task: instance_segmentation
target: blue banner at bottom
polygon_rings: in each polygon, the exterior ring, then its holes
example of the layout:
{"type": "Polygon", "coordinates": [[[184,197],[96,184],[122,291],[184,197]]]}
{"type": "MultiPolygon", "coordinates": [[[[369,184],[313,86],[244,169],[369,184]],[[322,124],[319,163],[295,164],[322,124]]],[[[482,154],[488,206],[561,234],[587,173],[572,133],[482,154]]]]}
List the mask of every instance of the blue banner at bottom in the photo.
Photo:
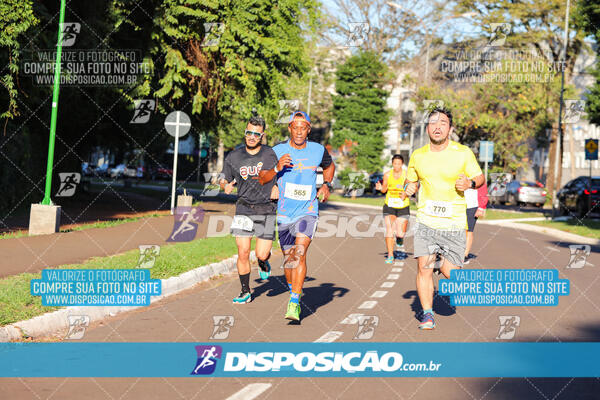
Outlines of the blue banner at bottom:
{"type": "Polygon", "coordinates": [[[0,345],[0,377],[600,377],[600,365],[592,354],[600,354],[600,343],[336,343],[242,343],[1,343],[0,345]]]}

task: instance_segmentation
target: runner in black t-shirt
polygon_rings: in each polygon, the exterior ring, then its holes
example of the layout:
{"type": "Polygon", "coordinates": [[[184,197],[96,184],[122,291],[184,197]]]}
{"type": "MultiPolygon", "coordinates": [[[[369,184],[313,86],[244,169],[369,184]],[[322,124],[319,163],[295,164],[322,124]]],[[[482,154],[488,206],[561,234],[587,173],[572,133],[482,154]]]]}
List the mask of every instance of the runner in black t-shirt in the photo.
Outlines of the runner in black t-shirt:
{"type": "Polygon", "coordinates": [[[248,122],[245,133],[245,146],[237,148],[230,152],[224,162],[223,172],[224,176],[220,183],[226,194],[231,193],[236,184],[238,197],[235,216],[231,226],[231,234],[235,236],[238,249],[237,267],[242,288],[240,295],[233,299],[233,303],[247,303],[252,300],[249,286],[250,268],[249,258],[252,236],[256,236],[256,243],[255,252],[258,260],[260,277],[264,280],[271,275],[271,267],[268,261],[275,233],[277,203],[271,200],[278,198],[278,191],[274,188],[275,179],[264,185],[260,184],[258,180],[260,169],[273,169],[277,163],[276,153],[268,146],[261,145],[261,140],[264,134],[265,122],[263,118],[254,115],[248,122]]]}

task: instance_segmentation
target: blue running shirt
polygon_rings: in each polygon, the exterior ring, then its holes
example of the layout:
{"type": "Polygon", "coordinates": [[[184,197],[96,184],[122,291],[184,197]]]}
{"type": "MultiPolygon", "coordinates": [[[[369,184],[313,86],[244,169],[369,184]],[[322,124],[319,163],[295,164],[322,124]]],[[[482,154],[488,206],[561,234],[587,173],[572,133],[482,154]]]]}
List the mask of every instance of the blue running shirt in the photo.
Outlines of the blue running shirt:
{"type": "Polygon", "coordinates": [[[318,165],[326,169],[332,162],[331,157],[325,147],[319,143],[307,141],[304,149],[297,149],[291,146],[289,140],[273,147],[278,159],[286,154],[290,154],[293,166],[287,167],[277,173],[279,192],[277,219],[278,223],[287,224],[294,222],[300,218],[309,215],[318,216],[318,200],[316,196],[316,172],[318,165]]]}

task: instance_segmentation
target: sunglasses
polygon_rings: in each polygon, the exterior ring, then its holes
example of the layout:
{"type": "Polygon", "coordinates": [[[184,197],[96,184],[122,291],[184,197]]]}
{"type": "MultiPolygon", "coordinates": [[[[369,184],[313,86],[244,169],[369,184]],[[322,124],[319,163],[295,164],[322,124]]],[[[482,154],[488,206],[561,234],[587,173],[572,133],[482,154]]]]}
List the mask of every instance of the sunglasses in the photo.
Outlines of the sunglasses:
{"type": "Polygon", "coordinates": [[[246,130],[245,132],[245,136],[247,137],[251,136],[260,137],[264,134],[262,133],[261,133],[249,130],[246,130]]]}

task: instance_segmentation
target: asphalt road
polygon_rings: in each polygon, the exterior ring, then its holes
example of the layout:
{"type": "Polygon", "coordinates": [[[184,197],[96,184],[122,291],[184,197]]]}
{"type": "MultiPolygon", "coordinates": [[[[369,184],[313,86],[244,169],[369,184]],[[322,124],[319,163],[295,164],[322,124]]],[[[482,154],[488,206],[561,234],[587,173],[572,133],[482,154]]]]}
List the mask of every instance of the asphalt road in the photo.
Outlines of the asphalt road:
{"type": "MultiPolygon", "coordinates": [[[[267,282],[260,282],[255,268],[252,273],[253,303],[233,306],[231,300],[239,291],[239,279],[231,275],[216,279],[141,310],[118,315],[88,328],[82,340],[92,342],[208,342],[213,332],[213,316],[233,316],[234,324],[224,342],[269,342],[356,341],[358,327],[351,314],[378,316],[379,323],[369,341],[384,342],[499,342],[500,316],[518,316],[521,323],[511,341],[544,342],[600,341],[600,256],[594,247],[583,268],[566,268],[570,258],[569,244],[544,235],[497,226],[479,225],[477,229],[473,251],[477,256],[467,268],[558,268],[561,278],[570,280],[571,295],[560,298],[558,307],[451,307],[446,297],[437,297],[434,305],[437,327],[432,331],[419,331],[415,314],[420,308],[415,288],[416,262],[411,257],[413,239],[408,237],[406,247],[410,257],[391,266],[384,263],[385,249],[382,236],[361,238],[348,236],[316,238],[309,248],[308,275],[302,299],[302,320],[300,325],[283,319],[288,297],[279,253],[275,253],[272,262],[275,273],[267,282]]],[[[0,380],[0,398],[31,399],[225,399],[240,392],[240,398],[281,399],[378,398],[423,399],[598,399],[600,383],[599,379],[481,378],[270,378],[176,378],[20,378],[0,380]]],[[[374,218],[380,211],[361,208],[328,206],[322,210],[321,218],[374,218]]],[[[368,231],[369,224],[364,220],[356,225],[359,231],[368,231]]]]}

